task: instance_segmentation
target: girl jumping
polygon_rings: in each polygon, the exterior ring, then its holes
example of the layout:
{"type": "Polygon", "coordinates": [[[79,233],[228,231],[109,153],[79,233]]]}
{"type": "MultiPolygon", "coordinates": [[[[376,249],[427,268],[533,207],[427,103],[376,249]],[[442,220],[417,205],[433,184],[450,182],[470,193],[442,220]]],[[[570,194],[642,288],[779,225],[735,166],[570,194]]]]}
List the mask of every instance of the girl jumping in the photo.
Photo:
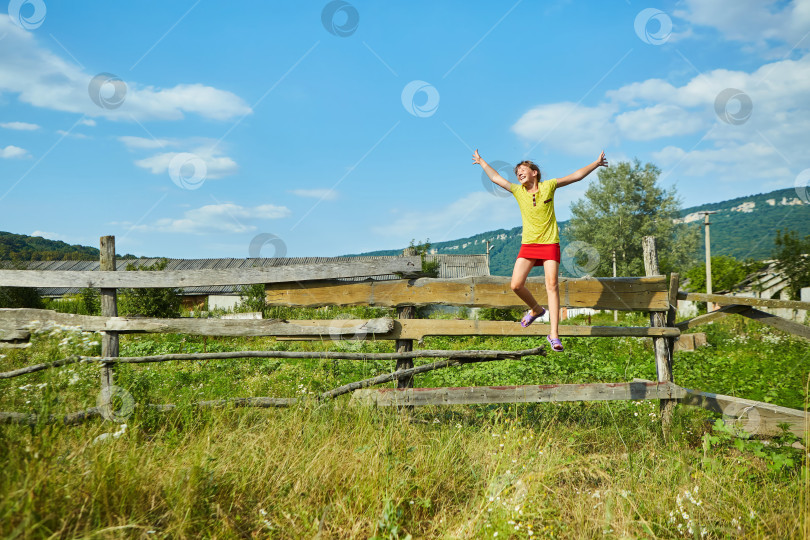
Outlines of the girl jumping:
{"type": "Polygon", "coordinates": [[[537,165],[528,160],[520,162],[514,169],[520,185],[511,183],[500,175],[475,150],[472,162],[481,166],[492,182],[511,192],[517,201],[522,215],[522,244],[514,268],[511,280],[511,288],[530,308],[521,320],[522,327],[527,327],[547,310],[539,305],[525,284],[531,269],[539,265],[543,265],[550,316],[550,331],[546,338],[555,352],[563,352],[563,347],[559,335],[559,308],[558,273],[560,261],[559,231],[554,210],[553,197],[557,188],[579,181],[601,166],[608,166],[604,151],[596,161],[564,177],[541,181],[541,173],[537,165]]]}

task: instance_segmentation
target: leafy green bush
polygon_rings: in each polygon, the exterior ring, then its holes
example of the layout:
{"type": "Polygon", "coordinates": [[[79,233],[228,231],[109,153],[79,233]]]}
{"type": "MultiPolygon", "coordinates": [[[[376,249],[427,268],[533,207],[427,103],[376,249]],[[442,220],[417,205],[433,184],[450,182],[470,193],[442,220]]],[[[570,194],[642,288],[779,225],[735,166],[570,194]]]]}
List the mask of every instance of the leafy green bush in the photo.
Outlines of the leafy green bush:
{"type": "Polygon", "coordinates": [[[265,284],[254,284],[252,285],[242,286],[240,290],[240,300],[234,311],[239,312],[264,312],[267,307],[266,300],[265,284]]]}
{"type": "Polygon", "coordinates": [[[44,308],[44,302],[35,288],[23,287],[0,287],[0,308],[44,308]]]}
{"type": "Polygon", "coordinates": [[[101,315],[101,306],[100,293],[97,289],[89,288],[84,288],[79,293],[72,295],[67,295],[61,298],[49,299],[45,299],[44,306],[47,309],[51,309],[61,313],[67,313],[85,315],[101,315]]]}
{"type": "Polygon", "coordinates": [[[805,236],[803,240],[795,231],[777,231],[775,242],[775,248],[773,256],[777,261],[776,267],[788,280],[787,290],[791,299],[798,299],[800,289],[810,285],[810,235],[805,236]]]}
{"type": "MultiPolygon", "coordinates": [[[[118,300],[118,310],[120,315],[170,318],[179,317],[180,313],[181,298],[178,289],[172,288],[151,288],[147,289],[123,289],[119,291],[118,300]]],[[[126,266],[126,271],[160,271],[166,268],[168,261],[164,259],[152,265],[137,268],[131,263],[126,266]]]]}
{"type": "MultiPolygon", "coordinates": [[[[741,262],[730,256],[720,255],[711,257],[712,283],[712,288],[714,292],[730,290],[748,275],[762,266],[761,262],[751,260],[741,262]]],[[[706,264],[702,263],[694,266],[687,271],[684,276],[688,281],[687,290],[694,292],[706,292],[706,264]]]]}
{"type": "Polygon", "coordinates": [[[478,317],[481,320],[504,321],[513,321],[520,320],[523,314],[523,311],[515,309],[489,308],[481,308],[478,317]]]}
{"type": "Polygon", "coordinates": [[[429,277],[438,277],[440,263],[437,261],[427,261],[425,256],[429,253],[431,245],[429,238],[422,242],[415,245],[415,239],[412,239],[410,243],[409,248],[414,250],[421,257],[422,267],[422,272],[429,277]]]}

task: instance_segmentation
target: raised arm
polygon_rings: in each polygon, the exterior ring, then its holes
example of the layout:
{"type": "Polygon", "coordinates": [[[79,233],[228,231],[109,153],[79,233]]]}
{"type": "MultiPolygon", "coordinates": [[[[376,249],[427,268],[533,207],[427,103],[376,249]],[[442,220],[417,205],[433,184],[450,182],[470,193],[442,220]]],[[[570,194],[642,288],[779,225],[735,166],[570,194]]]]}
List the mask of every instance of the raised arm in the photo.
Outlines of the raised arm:
{"type": "Polygon", "coordinates": [[[480,156],[477,149],[476,149],[473,155],[473,164],[479,164],[492,182],[511,192],[511,183],[504,178],[483,159],[480,156]]]}
{"type": "Polygon", "coordinates": [[[603,151],[597,160],[573,173],[561,178],[557,178],[557,188],[561,187],[581,180],[599,167],[608,165],[604,151],[603,151]]]}

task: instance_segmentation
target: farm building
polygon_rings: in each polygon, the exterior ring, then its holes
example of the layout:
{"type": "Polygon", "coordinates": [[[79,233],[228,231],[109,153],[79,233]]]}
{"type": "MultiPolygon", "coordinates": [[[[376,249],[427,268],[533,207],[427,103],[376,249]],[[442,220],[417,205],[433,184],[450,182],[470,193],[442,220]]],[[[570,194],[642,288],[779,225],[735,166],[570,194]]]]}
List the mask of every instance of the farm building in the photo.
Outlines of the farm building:
{"type": "MultiPolygon", "coordinates": [[[[730,290],[713,291],[717,294],[754,298],[789,300],[787,292],[788,281],[786,276],[776,270],[776,261],[772,260],[762,261],[762,268],[758,271],[750,274],[730,290]]],[[[777,316],[801,323],[805,321],[808,314],[807,310],[784,308],[760,307],[757,308],[777,316]]],[[[678,313],[683,316],[695,316],[698,312],[696,302],[679,300],[678,313]]],[[[810,302],[810,287],[801,288],[799,301],[810,302]]]]}

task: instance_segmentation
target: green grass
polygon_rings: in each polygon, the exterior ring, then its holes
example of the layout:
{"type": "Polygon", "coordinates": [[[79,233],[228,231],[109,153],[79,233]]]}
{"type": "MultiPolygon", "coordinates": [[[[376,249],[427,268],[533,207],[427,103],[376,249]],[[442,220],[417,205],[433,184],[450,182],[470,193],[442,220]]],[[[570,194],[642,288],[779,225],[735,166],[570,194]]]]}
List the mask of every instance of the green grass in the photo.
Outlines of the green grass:
{"type": "MultiPolygon", "coordinates": [[[[393,369],[391,362],[253,359],[118,366],[115,381],[138,402],[122,436],[94,443],[97,436],[119,430],[116,424],[94,420],[76,427],[0,425],[0,536],[12,538],[312,538],[494,538],[623,538],[738,537],[802,538],[810,536],[810,479],[806,451],[737,442],[721,429],[711,428],[712,414],[698,409],[677,407],[670,440],[663,440],[656,402],[606,402],[417,408],[407,411],[353,407],[348,397],[321,403],[312,394],[393,369]],[[192,401],[237,396],[309,397],[293,408],[197,410],[192,401]],[[176,403],[172,413],[158,413],[144,403],[176,403]]],[[[810,346],[752,321],[731,317],[703,327],[711,347],[674,356],[674,380],[683,386],[803,408],[807,400],[810,346]]],[[[417,386],[612,382],[656,376],[649,340],[626,338],[565,338],[566,353],[466,366],[417,376],[417,386]]],[[[0,410],[61,414],[96,405],[99,367],[82,363],[0,382],[0,410]]],[[[393,351],[392,342],[292,342],[261,338],[209,338],[169,335],[122,337],[122,355],[257,349],[393,351]]],[[[99,354],[96,336],[41,333],[30,349],[3,352],[0,371],[63,357],[71,353],[99,354]]],[[[537,346],[540,340],[528,338],[426,338],[422,348],[457,349],[519,349],[537,346]]],[[[648,325],[642,315],[630,315],[619,324],[648,325]]],[[[591,324],[612,324],[612,314],[595,316],[591,324]]]]}

